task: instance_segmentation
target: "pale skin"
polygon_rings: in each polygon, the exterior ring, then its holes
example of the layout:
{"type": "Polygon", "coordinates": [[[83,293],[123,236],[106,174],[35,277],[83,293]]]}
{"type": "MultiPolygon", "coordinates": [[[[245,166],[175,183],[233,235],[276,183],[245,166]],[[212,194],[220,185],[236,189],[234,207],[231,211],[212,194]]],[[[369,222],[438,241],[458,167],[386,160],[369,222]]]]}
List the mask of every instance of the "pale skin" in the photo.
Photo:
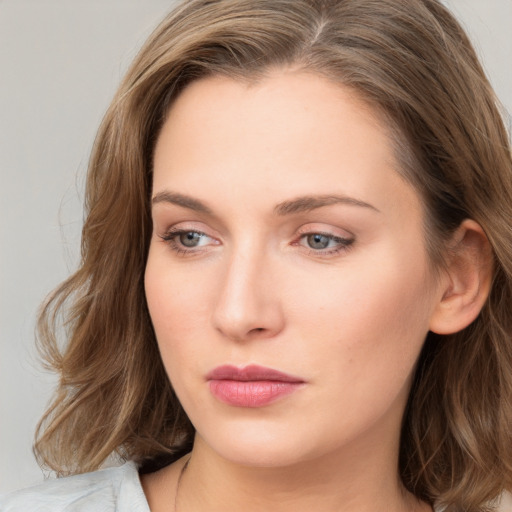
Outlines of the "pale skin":
{"type": "MultiPolygon", "coordinates": [[[[250,84],[216,76],[192,83],[174,103],[158,139],[154,157],[153,210],[154,229],[145,275],[146,295],[163,362],[174,389],[197,431],[189,465],[181,482],[177,504],[179,511],[375,512],[432,510],[403,489],[398,473],[399,431],[416,361],[429,329],[444,334],[462,329],[478,315],[490,287],[490,259],[487,239],[476,222],[466,220],[452,237],[454,251],[445,270],[434,273],[424,239],[424,212],[418,192],[400,176],[389,135],[377,115],[350,90],[308,72],[288,69],[271,71],[264,80],[250,84]],[[300,377],[304,384],[296,391],[268,405],[256,408],[236,407],[219,401],[211,392],[205,375],[224,363],[240,367],[254,363],[300,377]]],[[[172,510],[177,479],[185,459],[141,479],[152,512],[172,510]]]]}

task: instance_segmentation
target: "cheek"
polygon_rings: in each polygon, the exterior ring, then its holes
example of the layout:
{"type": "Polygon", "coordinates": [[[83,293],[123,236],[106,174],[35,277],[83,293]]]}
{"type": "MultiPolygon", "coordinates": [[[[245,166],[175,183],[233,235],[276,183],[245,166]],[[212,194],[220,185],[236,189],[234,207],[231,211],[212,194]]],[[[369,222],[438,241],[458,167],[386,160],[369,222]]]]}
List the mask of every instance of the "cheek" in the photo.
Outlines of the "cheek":
{"type": "Polygon", "coordinates": [[[192,324],[197,315],[198,310],[204,307],[205,300],[197,300],[201,294],[205,295],[208,287],[204,275],[200,270],[184,273],[179,264],[173,264],[171,258],[167,256],[165,248],[151,246],[145,272],[145,289],[148,305],[152,319],[156,328],[160,325],[171,325],[185,327],[192,324]]]}
{"type": "Polygon", "coordinates": [[[382,383],[390,382],[389,377],[394,376],[404,379],[409,375],[419,354],[428,329],[431,308],[427,280],[421,258],[418,254],[415,259],[407,261],[402,258],[389,257],[359,265],[347,265],[330,274],[320,281],[310,277],[295,280],[294,285],[288,290],[289,302],[292,306],[288,316],[296,338],[300,338],[308,355],[307,360],[316,362],[314,366],[319,367],[321,357],[323,365],[329,365],[333,374],[370,382],[374,379],[381,379],[382,383]],[[297,295],[297,286],[302,290],[297,295]]]}
{"type": "Polygon", "coordinates": [[[170,264],[169,259],[158,250],[150,249],[145,274],[145,288],[147,304],[164,364],[170,375],[172,363],[189,365],[195,359],[194,352],[200,353],[200,343],[190,343],[189,339],[198,339],[197,332],[203,329],[211,314],[211,306],[214,302],[214,291],[204,272],[197,271],[184,273],[175,265],[170,264]],[[181,354],[188,359],[179,362],[181,354]]]}

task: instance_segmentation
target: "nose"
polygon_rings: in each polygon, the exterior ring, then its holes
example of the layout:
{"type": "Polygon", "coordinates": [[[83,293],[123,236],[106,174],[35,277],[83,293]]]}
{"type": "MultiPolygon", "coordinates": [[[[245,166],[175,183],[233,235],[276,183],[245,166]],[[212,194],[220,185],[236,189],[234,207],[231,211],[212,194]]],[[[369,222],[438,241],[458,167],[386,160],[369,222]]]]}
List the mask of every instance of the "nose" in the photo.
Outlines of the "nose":
{"type": "Polygon", "coordinates": [[[278,334],[284,328],[284,317],[279,297],[278,285],[273,277],[276,272],[269,260],[256,251],[247,247],[233,254],[227,263],[223,273],[219,278],[220,282],[218,299],[213,312],[213,326],[226,337],[235,341],[245,341],[258,338],[270,338],[278,334]]]}

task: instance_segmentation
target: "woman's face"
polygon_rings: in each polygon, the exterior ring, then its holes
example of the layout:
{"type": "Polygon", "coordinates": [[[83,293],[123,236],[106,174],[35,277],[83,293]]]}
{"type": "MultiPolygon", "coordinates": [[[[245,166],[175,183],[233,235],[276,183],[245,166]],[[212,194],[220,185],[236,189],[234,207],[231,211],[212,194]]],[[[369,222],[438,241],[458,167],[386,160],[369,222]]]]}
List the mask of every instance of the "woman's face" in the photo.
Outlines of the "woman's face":
{"type": "Polygon", "coordinates": [[[169,378],[203,445],[230,461],[255,465],[286,465],[332,453],[346,454],[363,446],[396,453],[401,420],[414,368],[440,294],[426,256],[421,201],[412,187],[402,179],[385,129],[374,112],[349,90],[315,75],[283,70],[250,85],[217,76],[192,83],[174,103],[157,142],[154,161],[153,210],[154,229],[145,276],[147,300],[162,358],[169,378]]]}

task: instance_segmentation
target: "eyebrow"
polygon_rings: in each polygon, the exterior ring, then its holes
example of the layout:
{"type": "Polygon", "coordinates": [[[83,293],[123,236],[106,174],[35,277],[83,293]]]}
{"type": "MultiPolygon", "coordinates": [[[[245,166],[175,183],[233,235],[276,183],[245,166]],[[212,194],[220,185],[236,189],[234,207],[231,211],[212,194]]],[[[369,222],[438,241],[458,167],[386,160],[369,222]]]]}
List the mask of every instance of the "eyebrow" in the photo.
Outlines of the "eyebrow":
{"type": "MultiPolygon", "coordinates": [[[[319,208],[336,204],[341,204],[365,208],[375,211],[380,213],[378,209],[372,205],[363,201],[350,197],[342,195],[319,195],[315,196],[303,196],[290,200],[282,202],[274,207],[274,215],[283,216],[299,213],[308,212],[319,208]]],[[[212,209],[199,200],[183,194],[169,191],[163,191],[156,194],[151,201],[153,205],[161,203],[169,203],[202,213],[213,215],[212,209]]]]}
{"type": "Polygon", "coordinates": [[[321,195],[319,196],[304,196],[280,203],[274,209],[274,213],[281,216],[286,215],[307,212],[319,208],[336,204],[341,204],[360,207],[367,208],[380,213],[378,209],[372,205],[363,201],[350,197],[342,195],[321,195]]]}
{"type": "Polygon", "coordinates": [[[169,203],[189,209],[199,212],[211,215],[213,213],[211,209],[202,202],[196,199],[186,195],[174,192],[167,191],[163,191],[156,194],[152,199],[152,203],[153,205],[161,203],[169,203]]]}

